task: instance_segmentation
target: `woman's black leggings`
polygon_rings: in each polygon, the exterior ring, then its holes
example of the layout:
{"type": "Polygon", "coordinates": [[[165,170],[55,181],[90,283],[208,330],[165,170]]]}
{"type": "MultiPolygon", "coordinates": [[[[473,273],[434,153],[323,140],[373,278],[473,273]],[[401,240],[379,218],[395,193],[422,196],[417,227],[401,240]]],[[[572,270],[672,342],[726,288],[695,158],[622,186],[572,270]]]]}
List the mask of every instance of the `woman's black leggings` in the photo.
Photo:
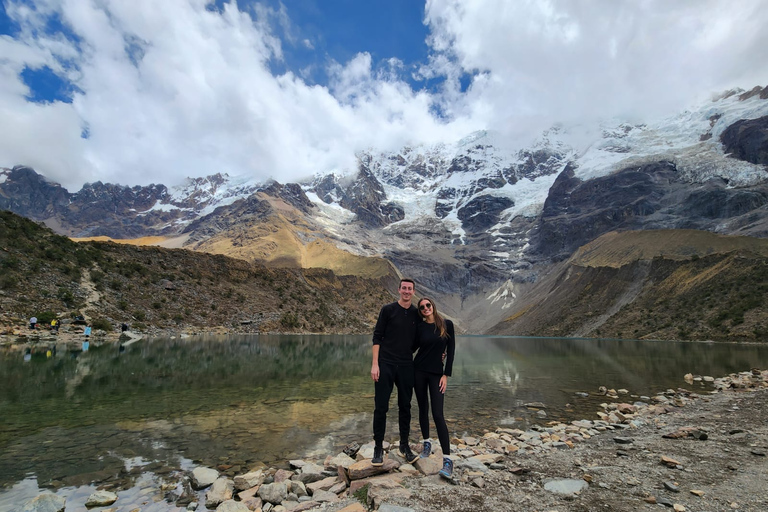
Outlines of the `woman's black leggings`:
{"type": "Polygon", "coordinates": [[[414,390],[417,399],[419,411],[419,421],[423,439],[429,439],[429,403],[431,399],[431,409],[437,432],[439,441],[444,455],[450,455],[450,446],[449,435],[443,411],[444,403],[444,394],[440,392],[439,383],[441,376],[443,375],[423,372],[416,370],[414,380],[414,390]]]}

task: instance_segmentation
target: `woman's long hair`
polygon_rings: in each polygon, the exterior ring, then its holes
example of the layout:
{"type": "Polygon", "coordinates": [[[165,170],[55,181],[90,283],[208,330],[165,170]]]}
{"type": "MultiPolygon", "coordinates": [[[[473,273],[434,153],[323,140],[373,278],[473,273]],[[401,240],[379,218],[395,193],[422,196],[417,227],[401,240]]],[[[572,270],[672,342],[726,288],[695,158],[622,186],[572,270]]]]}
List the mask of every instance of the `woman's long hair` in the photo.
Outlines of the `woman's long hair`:
{"type": "MultiPolygon", "coordinates": [[[[437,312],[436,306],[433,300],[427,297],[423,297],[418,301],[419,307],[423,301],[428,301],[432,306],[432,311],[436,330],[441,338],[447,338],[449,335],[446,328],[446,324],[442,316],[437,312]]],[[[424,318],[424,316],[419,308],[419,312],[424,318]]]]}

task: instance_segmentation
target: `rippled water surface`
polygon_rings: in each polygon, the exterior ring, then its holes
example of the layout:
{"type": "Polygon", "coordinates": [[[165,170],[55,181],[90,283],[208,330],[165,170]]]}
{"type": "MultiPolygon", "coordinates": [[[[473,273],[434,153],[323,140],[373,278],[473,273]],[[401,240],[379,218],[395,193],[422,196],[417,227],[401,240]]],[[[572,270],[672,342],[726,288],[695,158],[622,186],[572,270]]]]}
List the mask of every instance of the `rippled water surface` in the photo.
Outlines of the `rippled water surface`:
{"type": "MultiPolygon", "coordinates": [[[[111,482],[122,488],[139,484],[143,474],[196,465],[250,467],[262,462],[268,465],[314,453],[325,456],[352,441],[367,442],[370,438],[374,390],[370,377],[370,336],[244,336],[148,340],[120,350],[108,345],[82,353],[58,352],[54,357],[36,356],[25,362],[21,353],[0,353],[0,511],[9,493],[29,492],[36,486],[58,489],[81,489],[93,482],[111,482]]],[[[634,395],[649,395],[668,388],[686,387],[706,391],[704,384],[686,385],[682,376],[687,373],[716,376],[768,365],[768,345],[756,345],[494,337],[459,337],[456,358],[446,400],[446,414],[453,435],[506,425],[526,428],[531,422],[593,418],[603,397],[579,398],[575,391],[594,392],[600,386],[628,389],[634,395]],[[540,419],[523,404],[531,402],[546,403],[547,418],[540,419]]],[[[419,439],[413,398],[413,441],[419,439]]],[[[388,436],[396,436],[396,425],[390,422],[388,436]]],[[[393,397],[390,419],[396,419],[396,405],[393,397]]]]}

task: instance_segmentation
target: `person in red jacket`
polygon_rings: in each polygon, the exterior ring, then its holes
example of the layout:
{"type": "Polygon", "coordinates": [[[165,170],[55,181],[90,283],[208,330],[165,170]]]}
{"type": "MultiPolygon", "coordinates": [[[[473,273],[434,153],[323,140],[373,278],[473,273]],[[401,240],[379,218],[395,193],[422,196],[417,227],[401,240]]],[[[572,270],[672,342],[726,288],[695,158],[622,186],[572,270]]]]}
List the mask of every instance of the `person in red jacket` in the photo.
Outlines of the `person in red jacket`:
{"type": "Polygon", "coordinates": [[[429,433],[429,404],[431,400],[431,409],[443,455],[443,467],[439,473],[442,477],[452,478],[453,462],[450,456],[450,444],[448,430],[444,415],[444,395],[446,391],[448,379],[451,375],[455,352],[455,335],[453,323],[440,315],[431,299],[424,297],[418,301],[418,310],[424,321],[417,326],[417,344],[419,348],[414,361],[414,388],[419,410],[419,422],[423,438],[423,449],[420,457],[428,457],[431,452],[431,443],[429,433]],[[443,366],[443,355],[446,361],[443,366]]]}

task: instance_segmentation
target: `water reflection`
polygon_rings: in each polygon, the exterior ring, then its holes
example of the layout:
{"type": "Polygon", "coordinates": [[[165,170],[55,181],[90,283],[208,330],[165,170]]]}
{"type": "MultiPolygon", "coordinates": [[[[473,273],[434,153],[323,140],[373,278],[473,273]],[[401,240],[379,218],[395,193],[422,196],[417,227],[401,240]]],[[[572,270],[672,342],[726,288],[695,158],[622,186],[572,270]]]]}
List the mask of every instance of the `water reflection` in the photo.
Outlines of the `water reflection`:
{"type": "MultiPolygon", "coordinates": [[[[120,350],[113,346],[98,347],[75,358],[61,351],[51,358],[35,354],[24,364],[22,354],[0,354],[0,486],[9,486],[33,477],[40,485],[55,488],[100,482],[120,486],[129,485],[150,466],[178,468],[187,458],[208,466],[223,464],[246,469],[260,462],[269,464],[309,454],[325,455],[351,441],[366,441],[370,436],[373,388],[370,379],[370,336],[239,336],[143,341],[120,350]],[[126,467],[126,460],[140,461],[136,467],[126,467]]],[[[526,428],[532,422],[593,417],[603,396],[577,397],[575,391],[594,391],[600,386],[629,389],[635,395],[649,395],[667,388],[687,387],[681,377],[686,373],[718,376],[768,364],[768,346],[754,345],[525,338],[459,337],[445,411],[453,435],[506,424],[526,428]],[[531,402],[546,403],[546,418],[541,418],[524,405],[531,402]]],[[[390,434],[398,432],[393,422],[387,427],[390,434]]],[[[414,413],[413,438],[418,432],[414,413]]]]}

